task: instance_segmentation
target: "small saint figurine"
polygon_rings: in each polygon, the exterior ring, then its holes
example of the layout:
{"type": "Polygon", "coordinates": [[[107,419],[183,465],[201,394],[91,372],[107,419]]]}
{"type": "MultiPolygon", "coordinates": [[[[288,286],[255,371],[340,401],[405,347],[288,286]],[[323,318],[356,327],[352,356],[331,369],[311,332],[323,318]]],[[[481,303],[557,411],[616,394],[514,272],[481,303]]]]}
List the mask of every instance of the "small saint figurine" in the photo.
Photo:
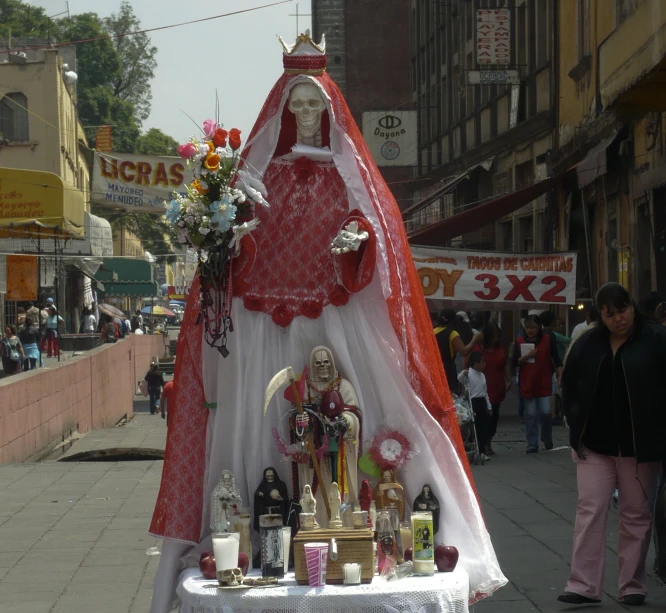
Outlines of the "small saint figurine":
{"type": "Polygon", "coordinates": [[[231,471],[227,470],[223,470],[219,480],[211,495],[211,521],[210,525],[213,532],[224,532],[228,530],[234,509],[240,509],[242,505],[241,497],[235,483],[235,479],[231,471]]]}
{"type": "Polygon", "coordinates": [[[286,524],[288,517],[290,503],[286,484],[280,478],[274,467],[268,467],[264,471],[262,480],[254,494],[254,529],[259,532],[259,516],[267,514],[278,514],[282,516],[283,520],[283,524],[286,524]]]}
{"type": "Polygon", "coordinates": [[[311,514],[314,516],[314,529],[319,528],[319,525],[316,520],[316,513],[317,503],[315,497],[313,496],[311,487],[308,483],[304,487],[302,496],[300,500],[301,510],[302,513],[311,514]]]}
{"type": "Polygon", "coordinates": [[[431,512],[433,520],[433,528],[434,534],[437,534],[439,527],[440,506],[437,498],[433,493],[430,484],[424,484],[420,495],[415,498],[413,506],[413,512],[431,512]]]}
{"type": "Polygon", "coordinates": [[[342,502],[340,493],[337,482],[332,482],[330,488],[328,495],[329,504],[331,511],[331,517],[329,523],[329,528],[334,529],[338,529],[342,528],[342,524],[340,511],[342,502]]]}
{"type": "Polygon", "coordinates": [[[382,471],[381,480],[375,488],[373,492],[377,510],[388,509],[394,508],[398,510],[400,521],[404,521],[405,504],[404,497],[404,487],[396,481],[394,470],[386,469],[382,471]]]}

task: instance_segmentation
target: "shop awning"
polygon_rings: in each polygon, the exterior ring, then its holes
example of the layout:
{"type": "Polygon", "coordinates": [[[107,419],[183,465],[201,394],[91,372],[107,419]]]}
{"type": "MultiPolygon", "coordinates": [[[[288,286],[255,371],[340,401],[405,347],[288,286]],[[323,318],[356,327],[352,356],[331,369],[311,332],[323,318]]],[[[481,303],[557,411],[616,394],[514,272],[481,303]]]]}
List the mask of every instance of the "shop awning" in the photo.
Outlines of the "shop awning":
{"type": "Polygon", "coordinates": [[[153,269],[151,263],[145,260],[129,258],[115,257],[103,257],[102,271],[103,270],[116,272],[118,282],[153,282],[153,269]]]}
{"type": "Polygon", "coordinates": [[[579,189],[582,189],[607,172],[607,149],[617,137],[618,132],[614,131],[611,136],[605,139],[591,149],[577,166],[577,179],[579,189]]]}
{"type": "Polygon", "coordinates": [[[84,238],[84,221],[85,197],[83,192],[64,183],[60,177],[53,173],[9,168],[0,168],[0,237],[11,238],[27,238],[39,236],[46,238],[84,238]]]}
{"type": "Polygon", "coordinates": [[[462,212],[427,226],[408,233],[409,242],[413,244],[426,245],[440,245],[445,241],[476,230],[486,225],[494,222],[526,205],[555,187],[561,179],[561,175],[538,182],[519,190],[495,198],[472,207],[462,212]]]}
{"type": "Polygon", "coordinates": [[[150,282],[104,282],[104,290],[99,292],[100,296],[111,297],[150,297],[159,295],[159,288],[157,282],[154,281],[150,282]]]}
{"type": "Polygon", "coordinates": [[[411,206],[405,208],[402,212],[403,218],[407,218],[410,215],[415,213],[424,208],[442,196],[450,192],[460,183],[464,180],[469,178],[473,171],[481,167],[487,171],[492,167],[494,158],[489,158],[483,162],[473,165],[465,171],[446,180],[442,182],[442,186],[431,194],[423,198],[411,206]]]}

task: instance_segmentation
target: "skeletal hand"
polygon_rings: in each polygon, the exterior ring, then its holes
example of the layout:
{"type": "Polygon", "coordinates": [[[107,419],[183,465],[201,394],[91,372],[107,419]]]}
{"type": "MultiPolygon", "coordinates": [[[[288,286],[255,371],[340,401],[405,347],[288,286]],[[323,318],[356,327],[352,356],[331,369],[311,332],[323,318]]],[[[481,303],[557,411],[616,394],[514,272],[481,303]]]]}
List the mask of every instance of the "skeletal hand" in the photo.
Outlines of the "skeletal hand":
{"type": "Polygon", "coordinates": [[[334,255],[338,255],[358,250],[362,242],[369,239],[369,233],[365,231],[359,231],[358,223],[354,221],[349,224],[343,229],[340,231],[335,239],[331,244],[331,250],[334,255]]]}

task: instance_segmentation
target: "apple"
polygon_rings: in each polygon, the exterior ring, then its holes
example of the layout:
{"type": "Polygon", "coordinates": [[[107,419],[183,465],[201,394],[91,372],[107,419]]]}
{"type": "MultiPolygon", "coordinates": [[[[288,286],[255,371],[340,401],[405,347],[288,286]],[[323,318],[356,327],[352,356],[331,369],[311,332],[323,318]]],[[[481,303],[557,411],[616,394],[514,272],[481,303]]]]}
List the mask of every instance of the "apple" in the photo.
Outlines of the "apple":
{"type": "Polygon", "coordinates": [[[200,557],[199,566],[201,572],[204,578],[209,579],[216,579],[216,565],[215,560],[214,551],[210,550],[202,553],[200,557]]]}
{"type": "Polygon", "coordinates": [[[241,570],[244,577],[247,576],[250,562],[247,554],[243,552],[239,552],[238,559],[238,566],[241,570]]]}
{"type": "Polygon", "coordinates": [[[403,551],[403,556],[405,562],[414,560],[413,559],[413,549],[412,547],[409,547],[403,551]]]}
{"type": "Polygon", "coordinates": [[[434,556],[438,571],[443,572],[452,572],[456,567],[459,557],[459,553],[456,547],[450,546],[439,545],[435,547],[434,556]]]}

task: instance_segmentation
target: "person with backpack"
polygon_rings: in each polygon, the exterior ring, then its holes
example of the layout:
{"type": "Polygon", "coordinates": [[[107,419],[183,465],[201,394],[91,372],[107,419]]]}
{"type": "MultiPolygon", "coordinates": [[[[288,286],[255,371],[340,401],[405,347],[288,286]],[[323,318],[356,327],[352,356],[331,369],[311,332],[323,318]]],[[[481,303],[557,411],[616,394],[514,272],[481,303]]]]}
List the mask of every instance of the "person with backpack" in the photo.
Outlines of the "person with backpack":
{"type": "Polygon", "coordinates": [[[5,329],[5,338],[2,339],[2,362],[5,375],[8,376],[20,372],[22,361],[24,357],[24,351],[20,340],[16,333],[16,329],[14,325],[7,325],[5,329]]]}
{"type": "Polygon", "coordinates": [[[59,326],[65,322],[58,314],[56,307],[51,304],[48,309],[48,315],[45,322],[46,326],[47,357],[59,357],[59,326]]]}
{"type": "Polygon", "coordinates": [[[101,334],[101,339],[102,343],[113,343],[117,342],[118,338],[118,333],[115,323],[110,315],[104,315],[104,323],[102,327],[101,334]]]}
{"type": "Polygon", "coordinates": [[[150,369],[144,378],[148,386],[148,390],[150,405],[150,412],[152,416],[160,410],[160,399],[162,388],[166,385],[163,377],[159,370],[159,366],[157,362],[152,362],[150,368],[150,369]]]}

